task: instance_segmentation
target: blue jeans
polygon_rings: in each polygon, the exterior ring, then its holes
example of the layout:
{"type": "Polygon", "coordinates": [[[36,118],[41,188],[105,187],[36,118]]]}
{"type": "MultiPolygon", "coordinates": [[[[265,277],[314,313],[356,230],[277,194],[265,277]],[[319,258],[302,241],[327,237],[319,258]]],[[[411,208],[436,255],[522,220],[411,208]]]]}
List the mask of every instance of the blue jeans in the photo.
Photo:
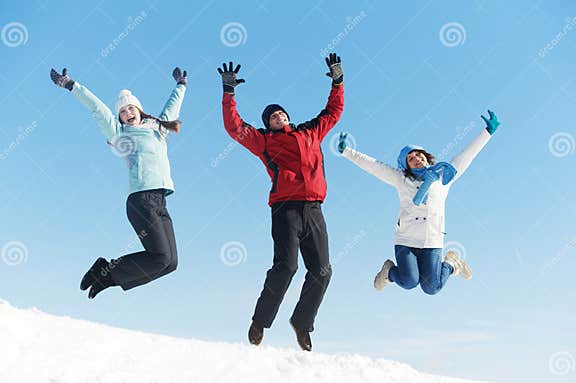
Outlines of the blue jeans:
{"type": "Polygon", "coordinates": [[[442,248],[414,248],[401,245],[395,245],[395,253],[397,265],[392,267],[389,272],[389,280],[395,283],[405,289],[410,289],[415,288],[419,283],[424,293],[432,295],[438,293],[444,286],[447,280],[453,271],[453,267],[441,261],[442,248]]]}

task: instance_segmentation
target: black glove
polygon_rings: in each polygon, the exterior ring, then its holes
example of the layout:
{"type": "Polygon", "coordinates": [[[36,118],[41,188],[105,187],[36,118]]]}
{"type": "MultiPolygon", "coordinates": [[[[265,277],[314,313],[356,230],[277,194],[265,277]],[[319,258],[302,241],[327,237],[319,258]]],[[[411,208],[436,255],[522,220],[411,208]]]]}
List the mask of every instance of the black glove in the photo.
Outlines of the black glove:
{"type": "Polygon", "coordinates": [[[233,62],[230,60],[228,68],[224,62],[223,64],[223,68],[218,68],[218,73],[222,76],[223,92],[230,93],[234,94],[234,89],[238,84],[246,82],[245,80],[236,78],[241,66],[239,63],[233,71],[233,62]]]}
{"type": "Polygon", "coordinates": [[[184,69],[183,73],[179,67],[177,67],[173,70],[172,75],[173,77],[177,83],[177,84],[181,84],[186,85],[187,83],[187,71],[185,70],[184,69]]]}
{"type": "Polygon", "coordinates": [[[334,85],[342,84],[343,80],[343,73],[341,65],[341,58],[334,53],[330,53],[325,59],[330,71],[329,73],[326,73],[327,76],[332,78],[334,85]]]}
{"type": "Polygon", "coordinates": [[[68,77],[66,68],[64,68],[62,74],[59,74],[56,70],[52,69],[51,68],[50,75],[50,76],[52,80],[57,86],[68,89],[70,91],[72,91],[74,83],[74,81],[68,77]]]}

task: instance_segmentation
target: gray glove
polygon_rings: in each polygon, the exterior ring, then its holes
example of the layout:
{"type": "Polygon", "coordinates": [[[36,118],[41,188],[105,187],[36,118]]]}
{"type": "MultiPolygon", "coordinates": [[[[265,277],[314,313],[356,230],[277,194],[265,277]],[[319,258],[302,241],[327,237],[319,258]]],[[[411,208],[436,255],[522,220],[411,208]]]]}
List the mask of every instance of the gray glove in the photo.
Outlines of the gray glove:
{"type": "Polygon", "coordinates": [[[223,64],[223,68],[217,68],[218,72],[222,76],[223,91],[227,93],[234,93],[234,89],[238,84],[246,82],[245,80],[236,78],[241,66],[239,63],[234,70],[233,68],[233,62],[230,60],[228,68],[224,62],[223,64]]]}
{"type": "Polygon", "coordinates": [[[65,68],[63,69],[62,74],[60,74],[55,70],[52,68],[50,72],[50,75],[51,79],[57,86],[68,89],[70,91],[72,91],[74,83],[74,82],[67,74],[67,69],[65,68]]]}
{"type": "Polygon", "coordinates": [[[177,83],[177,84],[181,84],[186,85],[187,83],[187,71],[185,70],[184,69],[183,73],[179,67],[176,67],[173,71],[172,75],[173,77],[177,83]]]}
{"type": "Polygon", "coordinates": [[[340,57],[334,53],[330,53],[325,59],[330,71],[331,72],[325,74],[333,79],[333,84],[338,85],[343,82],[343,74],[340,57]]]}

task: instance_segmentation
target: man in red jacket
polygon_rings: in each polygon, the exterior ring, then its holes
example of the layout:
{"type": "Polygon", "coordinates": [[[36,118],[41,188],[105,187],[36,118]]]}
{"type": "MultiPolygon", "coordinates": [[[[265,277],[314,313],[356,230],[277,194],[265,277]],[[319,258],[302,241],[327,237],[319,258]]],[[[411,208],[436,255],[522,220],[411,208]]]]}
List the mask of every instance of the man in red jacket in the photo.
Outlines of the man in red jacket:
{"type": "Polygon", "coordinates": [[[342,113],[344,103],[343,76],[340,57],[331,53],[326,61],[330,71],[326,74],[332,78],[332,86],[327,105],[318,116],[309,121],[297,125],[290,123],[289,115],[279,104],[268,105],[261,115],[266,129],[256,129],[241,119],[237,111],[234,96],[234,88],[245,80],[236,78],[241,65],[234,67],[232,62],[217,69],[222,77],[224,93],[222,103],[224,126],[229,135],[263,161],[272,182],[269,199],[272,213],[272,234],[274,242],[274,256],[272,268],[268,270],[263,289],[257,303],[249,331],[249,342],[258,346],[263,338],[263,329],[271,326],[298,265],[298,248],[301,251],[307,271],[299,301],[290,320],[300,346],[303,350],[310,351],[312,347],[309,333],[313,331],[314,320],[332,274],[329,260],[327,231],[321,207],[326,195],[326,183],[321,142],[338,121],[342,113]]]}

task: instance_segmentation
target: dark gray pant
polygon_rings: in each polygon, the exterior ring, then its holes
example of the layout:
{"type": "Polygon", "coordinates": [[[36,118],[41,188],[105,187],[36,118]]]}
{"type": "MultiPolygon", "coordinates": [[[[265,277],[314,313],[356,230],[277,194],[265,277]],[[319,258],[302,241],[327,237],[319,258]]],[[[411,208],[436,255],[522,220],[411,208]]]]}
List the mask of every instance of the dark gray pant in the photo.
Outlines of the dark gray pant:
{"type": "Polygon", "coordinates": [[[176,270],[178,261],[174,232],[171,218],[166,208],[165,189],[157,189],[138,192],[130,194],[126,202],[128,218],[140,240],[145,250],[123,256],[110,262],[110,273],[115,283],[121,286],[123,290],[127,290],[142,285],[176,270]]]}
{"type": "Polygon", "coordinates": [[[272,206],[272,234],[274,241],[274,256],[272,269],[268,270],[263,289],[256,305],[255,312],[252,319],[266,328],[271,326],[288,287],[298,267],[298,249],[300,249],[307,271],[300,297],[292,316],[292,321],[297,328],[313,331],[314,321],[331,277],[332,271],[329,261],[328,240],[326,226],[322,212],[320,202],[310,202],[291,201],[278,203],[272,206]]]}

